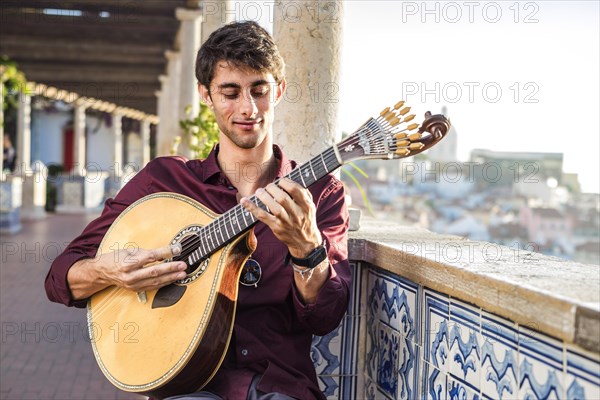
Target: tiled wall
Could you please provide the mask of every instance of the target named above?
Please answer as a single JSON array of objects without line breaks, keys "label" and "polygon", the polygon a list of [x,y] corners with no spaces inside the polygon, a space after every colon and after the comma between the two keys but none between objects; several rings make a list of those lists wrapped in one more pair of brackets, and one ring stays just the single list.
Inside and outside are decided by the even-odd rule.
[{"label": "tiled wall", "polygon": [[315,337],[313,343],[313,357],[322,388],[328,399],[350,400],[359,399],[550,399],[600,399],[600,363],[598,354],[590,354],[535,331],[529,327],[517,324],[459,300],[431,290],[367,264],[352,264],[355,279],[350,308],[347,316],[337,330],[324,337]]}]

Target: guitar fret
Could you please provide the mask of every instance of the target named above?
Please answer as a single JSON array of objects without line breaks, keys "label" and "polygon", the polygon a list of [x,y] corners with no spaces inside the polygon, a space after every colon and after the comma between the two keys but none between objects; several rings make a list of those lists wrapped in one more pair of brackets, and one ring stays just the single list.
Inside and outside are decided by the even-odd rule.
[{"label": "guitar fret", "polygon": [[322,161],[325,172],[327,173],[330,171],[327,168],[327,166],[323,157],[323,153],[321,153],[320,158],[321,156],[321,161]]},{"label": "guitar fret", "polygon": [[209,232],[208,237],[211,243],[212,247],[210,250],[212,251],[213,250],[216,248],[214,238],[213,240],[213,236],[212,232]]},{"label": "guitar fret", "polygon": [[224,238],[229,238],[229,234],[227,226],[227,222],[226,218],[220,218],[221,222],[221,226],[222,226],[224,233]]},{"label": "guitar fret", "polygon": [[247,210],[243,209],[242,210],[242,216],[244,220],[244,222],[247,228],[249,225],[246,219],[246,214],[250,214],[249,213]]},{"label": "guitar fret", "polygon": [[298,171],[298,176],[299,174],[300,179],[302,182],[303,187],[308,187],[305,182],[302,175],[301,168],[301,167],[295,170]]},{"label": "guitar fret", "polygon": [[313,159],[312,161],[311,159],[308,164],[310,168],[310,170],[313,176],[315,182],[317,181],[317,177],[316,177],[312,164]]},{"label": "guitar fret", "polygon": [[[224,235],[223,237],[222,229],[217,229],[217,231],[221,237],[221,241],[224,242],[225,242]],[[222,227],[219,225],[221,225],[219,222],[218,227],[218,228]]]},{"label": "guitar fret", "polygon": [[[310,184],[314,183],[309,181],[310,176],[309,171],[306,167],[310,168],[310,163],[306,163],[308,164],[305,164],[301,167],[302,176],[307,179],[302,181],[306,183],[305,184],[306,187],[310,186]],[[308,184],[306,184],[307,180],[308,182]],[[303,171],[302,169],[303,167],[304,169]]]},{"label": "guitar fret", "polygon": [[208,253],[205,246],[205,242],[204,238],[199,235],[198,234],[200,241],[200,243],[202,248],[203,254],[207,255]]},{"label": "guitar fret", "polygon": [[231,226],[232,230],[232,234],[229,236],[233,237],[235,234],[235,229],[233,225],[233,220],[231,216],[232,215],[228,215],[229,222]]}]

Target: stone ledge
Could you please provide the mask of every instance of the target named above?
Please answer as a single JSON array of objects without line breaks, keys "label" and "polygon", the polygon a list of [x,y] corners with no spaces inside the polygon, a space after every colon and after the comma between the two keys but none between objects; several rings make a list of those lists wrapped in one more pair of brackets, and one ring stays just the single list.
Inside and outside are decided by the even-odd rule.
[{"label": "stone ledge", "polygon": [[424,286],[452,296],[533,329],[600,354],[600,266],[582,264],[523,250],[519,250],[491,243],[470,241],[461,237],[436,234],[426,230],[362,217],[360,231],[350,232],[349,251],[350,259],[367,262]]}]

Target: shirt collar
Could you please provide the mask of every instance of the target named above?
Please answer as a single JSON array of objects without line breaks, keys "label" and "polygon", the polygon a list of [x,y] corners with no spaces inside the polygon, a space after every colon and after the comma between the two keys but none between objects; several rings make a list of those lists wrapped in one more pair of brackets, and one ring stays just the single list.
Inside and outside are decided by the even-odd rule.
[{"label": "shirt collar", "polygon": [[[225,177],[219,167],[217,160],[217,155],[219,150],[219,146],[217,143],[213,148],[207,157],[202,163],[202,181],[206,183],[212,178],[216,176],[221,177],[219,176]],[[295,168],[296,164],[293,160],[289,160],[278,145],[273,145],[273,151],[276,158],[279,161],[277,173],[274,180],[281,178],[291,172]]]}]

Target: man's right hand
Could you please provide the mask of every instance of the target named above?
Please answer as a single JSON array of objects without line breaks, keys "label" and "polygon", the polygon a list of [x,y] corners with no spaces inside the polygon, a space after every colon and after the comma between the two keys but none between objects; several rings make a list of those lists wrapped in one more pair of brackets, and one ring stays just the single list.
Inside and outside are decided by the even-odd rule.
[{"label": "man's right hand", "polygon": [[153,250],[134,248],[120,250],[103,254],[93,259],[85,259],[77,261],[70,269],[66,278],[74,300],[84,299],[105,288],[113,285],[137,292],[154,290],[186,277],[186,264],[180,261],[166,262],[161,262],[173,256],[170,247],[164,247]]}]

